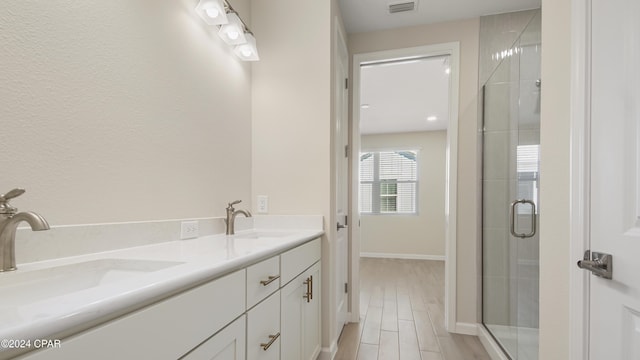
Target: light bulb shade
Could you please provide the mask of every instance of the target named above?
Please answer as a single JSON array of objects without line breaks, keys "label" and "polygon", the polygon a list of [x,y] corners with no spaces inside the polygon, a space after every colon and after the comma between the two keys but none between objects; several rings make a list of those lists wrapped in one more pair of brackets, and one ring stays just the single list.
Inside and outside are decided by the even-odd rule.
[{"label": "light bulb shade", "polygon": [[246,33],[245,36],[247,41],[245,44],[237,45],[234,49],[235,54],[243,61],[258,61],[259,59],[257,50],[256,41],[255,37],[251,33]]},{"label": "light bulb shade", "polygon": [[244,30],[244,26],[242,22],[238,16],[234,13],[227,14],[228,24],[222,25],[218,33],[219,37],[223,39],[227,44],[232,45],[236,45],[243,44],[247,42]]},{"label": "light bulb shade", "polygon": [[222,0],[200,0],[196,7],[196,11],[199,16],[203,19],[203,21],[209,25],[220,25],[227,24],[228,22],[224,1]]}]

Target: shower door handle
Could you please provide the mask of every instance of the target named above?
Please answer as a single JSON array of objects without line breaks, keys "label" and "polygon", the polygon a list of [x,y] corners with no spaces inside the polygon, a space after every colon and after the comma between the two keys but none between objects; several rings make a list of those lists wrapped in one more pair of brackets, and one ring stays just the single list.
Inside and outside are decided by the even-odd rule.
[{"label": "shower door handle", "polygon": [[[534,236],[536,232],[536,206],[534,202],[530,200],[523,199],[519,199],[512,202],[510,208],[510,230],[511,234],[515,237],[523,238],[529,238]],[[531,218],[531,231],[528,233],[517,233],[515,229],[516,208],[518,204],[527,204],[531,205],[532,209]]]}]

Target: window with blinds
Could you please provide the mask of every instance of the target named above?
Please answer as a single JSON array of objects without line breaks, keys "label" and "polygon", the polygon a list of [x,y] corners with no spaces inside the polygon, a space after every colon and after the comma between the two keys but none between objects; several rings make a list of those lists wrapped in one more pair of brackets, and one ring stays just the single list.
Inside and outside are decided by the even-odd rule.
[{"label": "window with blinds", "polygon": [[[539,182],[539,159],[540,145],[535,144],[533,145],[518,145],[516,149],[516,166],[518,183],[517,181],[517,199],[527,199],[532,200],[538,208]],[[519,206],[517,212],[521,215],[530,215],[532,208],[529,206]]]},{"label": "window with blinds", "polygon": [[362,152],[360,156],[360,212],[366,214],[417,214],[417,194],[418,188],[417,161],[418,151],[413,150],[397,151]]}]

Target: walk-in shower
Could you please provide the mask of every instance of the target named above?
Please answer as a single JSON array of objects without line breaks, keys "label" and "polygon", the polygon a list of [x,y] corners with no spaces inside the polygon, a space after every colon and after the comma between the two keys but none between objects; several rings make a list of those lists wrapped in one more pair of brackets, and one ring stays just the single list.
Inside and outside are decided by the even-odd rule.
[{"label": "walk-in shower", "polygon": [[482,235],[483,239],[482,316],[484,325],[511,360],[538,360],[539,270],[539,211],[540,95],[544,85],[540,80],[540,12],[538,11],[510,49],[494,54],[502,60],[482,89],[483,107],[483,177],[483,206]]}]

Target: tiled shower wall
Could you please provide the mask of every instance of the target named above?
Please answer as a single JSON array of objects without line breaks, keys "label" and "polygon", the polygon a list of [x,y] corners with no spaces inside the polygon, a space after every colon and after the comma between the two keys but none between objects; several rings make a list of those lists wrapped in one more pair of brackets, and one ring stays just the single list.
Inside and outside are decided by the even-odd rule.
[{"label": "tiled shower wall", "polygon": [[482,87],[500,64],[501,60],[494,55],[503,51],[511,49],[515,42],[523,32],[525,28],[540,10],[535,9],[524,11],[486,16],[480,17],[480,39],[479,62],[479,86]]}]

